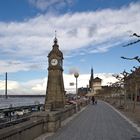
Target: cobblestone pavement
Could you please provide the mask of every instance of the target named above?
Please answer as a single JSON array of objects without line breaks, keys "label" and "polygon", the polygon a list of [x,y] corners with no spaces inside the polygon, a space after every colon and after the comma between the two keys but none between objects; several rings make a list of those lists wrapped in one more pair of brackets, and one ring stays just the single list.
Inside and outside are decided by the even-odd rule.
[{"label": "cobblestone pavement", "polygon": [[70,122],[65,126],[59,129],[54,135],[47,138],[45,139],[48,140],[140,140],[137,138],[140,138],[140,133],[134,128],[116,112],[109,106],[103,102],[101,101],[99,101],[97,105],[90,105],[82,112],[77,116]]}]

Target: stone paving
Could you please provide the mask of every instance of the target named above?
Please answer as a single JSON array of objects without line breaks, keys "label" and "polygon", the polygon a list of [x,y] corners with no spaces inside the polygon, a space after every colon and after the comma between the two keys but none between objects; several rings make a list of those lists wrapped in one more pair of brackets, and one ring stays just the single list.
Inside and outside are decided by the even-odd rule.
[{"label": "stone paving", "polygon": [[46,138],[46,140],[140,140],[140,132],[139,132],[133,127],[123,118],[107,104],[99,100],[97,105],[90,105],[82,112],[78,115],[71,121],[65,126],[61,128],[52,136]]}]

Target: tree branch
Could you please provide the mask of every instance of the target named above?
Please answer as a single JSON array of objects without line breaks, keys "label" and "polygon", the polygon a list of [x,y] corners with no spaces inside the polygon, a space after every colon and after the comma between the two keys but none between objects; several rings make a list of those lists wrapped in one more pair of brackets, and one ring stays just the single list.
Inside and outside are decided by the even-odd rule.
[{"label": "tree branch", "polygon": [[140,42],[140,38],[139,40],[129,43],[123,46],[124,47],[126,47],[137,43]]},{"label": "tree branch", "polygon": [[[138,40],[127,44],[122,47],[126,47],[137,43],[140,42],[140,39],[138,39]],[[140,35],[136,34],[138,33],[132,33],[134,34],[130,36],[137,36],[135,37],[140,38]]]},{"label": "tree branch", "polygon": [[122,59],[133,60],[137,60],[140,64],[140,60],[139,56],[137,56],[133,58],[129,58],[122,56],[121,57]]},{"label": "tree branch", "polygon": [[140,37],[140,35],[136,34],[138,33],[133,33],[133,36]]}]

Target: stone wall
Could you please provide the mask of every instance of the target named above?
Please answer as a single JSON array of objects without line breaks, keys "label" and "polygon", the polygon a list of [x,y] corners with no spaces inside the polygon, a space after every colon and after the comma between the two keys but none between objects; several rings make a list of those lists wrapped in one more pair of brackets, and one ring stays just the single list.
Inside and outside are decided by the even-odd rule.
[{"label": "stone wall", "polygon": [[30,121],[24,122],[24,123],[9,127],[1,130],[0,133],[0,139],[3,140],[31,140],[42,134],[43,126],[42,127],[43,121],[44,120],[34,120],[36,121],[31,120]]},{"label": "stone wall", "polygon": [[[63,121],[77,112],[77,108],[76,105],[69,105],[62,109],[61,109],[53,111],[48,112],[44,111],[45,112],[39,112],[35,113],[31,116],[29,121],[5,128],[0,130],[0,140],[32,140],[37,137],[46,132],[54,132],[58,130],[61,126],[61,122]],[[87,104],[87,102],[83,102],[79,104],[78,103],[78,108],[80,111],[80,108],[86,106]]]}]

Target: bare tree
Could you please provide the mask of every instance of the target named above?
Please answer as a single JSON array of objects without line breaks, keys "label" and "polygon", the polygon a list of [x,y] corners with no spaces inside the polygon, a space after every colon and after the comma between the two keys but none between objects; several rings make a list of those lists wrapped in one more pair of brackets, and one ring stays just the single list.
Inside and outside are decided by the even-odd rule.
[{"label": "bare tree", "polygon": [[[122,59],[133,60],[137,60],[140,64],[140,57],[138,56],[132,57],[134,58],[130,58],[122,56],[121,57]],[[124,47],[126,47],[137,43],[140,42],[140,39],[139,39],[135,41],[123,46]],[[136,34],[138,33],[132,33],[134,34],[130,36],[136,36],[134,37],[140,38],[140,35]]]},{"label": "bare tree", "polygon": [[134,113],[136,106],[137,99],[138,91],[138,84],[140,81],[140,67],[134,67],[136,66],[132,67],[136,70],[133,71],[132,69],[131,71],[133,75],[133,82],[135,85],[134,89],[135,93],[134,91],[134,96],[133,109],[132,109]]},{"label": "bare tree", "polygon": [[[126,78],[128,77],[129,73],[126,72],[125,70],[122,73],[120,73],[121,75],[113,75],[119,81],[117,83],[119,87],[121,87],[123,91],[123,94],[124,94],[124,106],[123,106],[126,109],[127,108],[126,82],[125,81],[126,81]],[[122,100],[122,94],[120,94],[120,107],[122,107],[121,99]],[[122,75],[122,76],[121,76]]]},{"label": "bare tree", "polygon": [[134,58],[129,58],[122,56],[121,57],[122,59],[133,60],[137,60],[140,64],[140,57],[138,56],[132,57]]},{"label": "bare tree", "polygon": [[[127,44],[122,47],[126,47],[137,43],[140,42],[140,39],[139,39],[135,41]],[[132,33],[134,34],[130,36],[137,36],[135,37],[140,38],[140,35],[136,34],[138,33]]]}]

